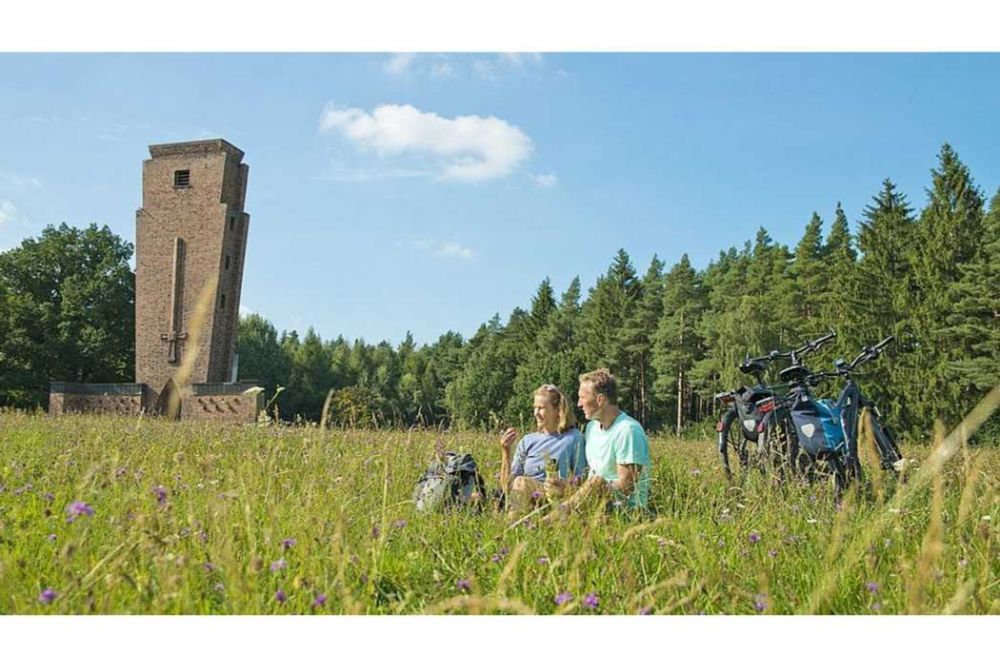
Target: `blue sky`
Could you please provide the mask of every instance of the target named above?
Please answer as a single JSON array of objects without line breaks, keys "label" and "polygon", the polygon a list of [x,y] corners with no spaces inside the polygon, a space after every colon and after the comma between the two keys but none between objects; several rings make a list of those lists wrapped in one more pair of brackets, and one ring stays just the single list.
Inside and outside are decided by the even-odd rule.
[{"label": "blue sky", "polygon": [[280,330],[313,327],[323,336],[400,341],[409,329],[419,342],[431,342],[449,328],[468,336],[494,313],[525,305],[544,276],[561,292],[577,274],[588,289],[622,246],[642,274],[655,252],[670,266],[685,252],[702,268],[723,248],[744,243],[763,224],[777,241],[794,246],[814,210],[829,224],[840,200],[853,227],[886,176],[894,180],[916,208],[922,205],[941,143],[951,142],[988,198],[1000,187],[998,54],[384,54],[0,54],[0,249],[7,249],[51,223],[104,224],[131,242],[147,144],[222,136],[245,151],[251,174],[246,205],[251,221],[242,306],[265,316]]}]

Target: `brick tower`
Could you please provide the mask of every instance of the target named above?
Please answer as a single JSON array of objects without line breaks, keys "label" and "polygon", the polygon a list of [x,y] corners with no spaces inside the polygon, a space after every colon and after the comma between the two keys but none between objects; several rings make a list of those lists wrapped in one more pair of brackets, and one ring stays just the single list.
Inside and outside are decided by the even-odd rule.
[{"label": "brick tower", "polygon": [[[175,417],[179,404],[168,399],[176,390],[174,379],[186,352],[197,352],[188,383],[212,385],[236,381],[236,336],[249,216],[243,211],[249,167],[241,162],[245,153],[222,139],[150,145],[150,159],[143,162],[142,205],[136,216],[136,361],[136,383],[148,385],[157,412],[172,412]],[[212,303],[201,319],[199,341],[192,338],[196,305],[204,294]],[[214,281],[214,295],[209,294]]]}]

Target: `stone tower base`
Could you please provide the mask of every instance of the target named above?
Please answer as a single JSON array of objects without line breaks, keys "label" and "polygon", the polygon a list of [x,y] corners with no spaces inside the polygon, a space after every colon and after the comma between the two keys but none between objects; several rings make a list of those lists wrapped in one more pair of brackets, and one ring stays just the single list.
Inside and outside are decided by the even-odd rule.
[{"label": "stone tower base", "polygon": [[[50,386],[49,416],[77,413],[127,415],[157,414],[155,393],[146,384],[134,383],[107,384],[54,382]],[[264,406],[263,388],[247,383],[219,383],[215,384],[193,384],[181,401],[180,417],[185,419],[240,423],[255,423]]]}]

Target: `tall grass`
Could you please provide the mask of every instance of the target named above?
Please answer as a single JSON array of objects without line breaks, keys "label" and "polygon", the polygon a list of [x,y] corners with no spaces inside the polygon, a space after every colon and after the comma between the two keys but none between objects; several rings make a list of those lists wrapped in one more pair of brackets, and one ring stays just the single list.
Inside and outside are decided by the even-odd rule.
[{"label": "tall grass", "polygon": [[[713,443],[658,437],[652,439],[654,516],[639,521],[617,516],[585,515],[546,525],[532,518],[516,526],[495,512],[418,514],[409,501],[413,485],[431,459],[438,433],[427,431],[377,431],[216,425],[148,419],[77,416],[58,418],[0,412],[0,612],[22,614],[71,613],[234,614],[573,613],[788,614],[1000,613],[997,534],[1000,449],[969,449],[960,436],[904,452],[915,461],[908,483],[874,477],[866,492],[848,496],[838,509],[828,486],[795,484],[782,489],[754,476],[733,487],[719,468]],[[448,450],[473,452],[494,487],[499,445],[490,434],[460,432],[441,435]]]}]

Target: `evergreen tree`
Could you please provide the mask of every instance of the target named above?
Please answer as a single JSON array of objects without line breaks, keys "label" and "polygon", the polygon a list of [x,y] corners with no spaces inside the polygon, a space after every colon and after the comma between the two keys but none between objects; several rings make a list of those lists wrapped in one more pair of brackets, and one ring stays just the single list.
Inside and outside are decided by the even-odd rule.
[{"label": "evergreen tree", "polygon": [[664,279],[663,275],[664,263],[654,254],[649,267],[641,282],[641,292],[631,312],[627,314],[622,333],[622,344],[625,367],[629,369],[626,376],[630,381],[627,393],[631,394],[635,418],[648,428],[654,427],[655,399],[653,390],[656,374],[652,361],[653,355],[653,341],[663,310]]},{"label": "evergreen tree", "polygon": [[822,232],[822,220],[815,211],[795,251],[791,272],[797,297],[794,307],[796,321],[795,328],[798,337],[810,336],[822,327],[820,323],[823,318],[823,302],[828,290],[829,275],[826,269]]},{"label": "evergreen tree", "polygon": [[702,340],[699,331],[705,306],[704,294],[699,277],[685,254],[666,276],[662,300],[662,316],[654,339],[653,364],[658,374],[654,389],[663,404],[675,404],[674,423],[677,434],[682,431],[685,417],[691,413],[690,406],[685,410],[685,401],[690,401],[692,382],[689,375],[702,354]]},{"label": "evergreen tree", "polygon": [[957,364],[962,364],[967,352],[960,347],[961,330],[947,324],[947,319],[953,308],[952,302],[955,286],[962,277],[961,267],[975,259],[983,232],[983,197],[974,184],[967,168],[949,145],[945,144],[940,152],[938,168],[932,171],[933,187],[928,192],[929,202],[920,217],[917,230],[918,243],[913,254],[918,299],[913,309],[917,347],[915,357],[922,371],[921,414],[942,419],[946,425],[953,426],[971,406],[972,396],[969,386],[958,382],[954,370]]},{"label": "evergreen tree", "polygon": [[632,411],[632,379],[629,374],[630,369],[625,366],[626,360],[624,326],[629,314],[641,297],[642,287],[625,249],[619,249],[614,260],[607,273],[598,278],[596,285],[592,288],[586,301],[582,306],[580,319],[582,336],[580,349],[584,366],[589,369],[607,367],[619,380],[621,406],[627,411]]},{"label": "evergreen tree", "polygon": [[948,376],[961,386],[968,395],[966,407],[984,393],[1000,383],[1000,188],[991,200],[989,212],[984,219],[981,238],[973,258],[961,266],[960,279],[951,285],[949,300],[953,305],[953,310],[946,318],[946,327],[941,333],[963,354],[952,356]]},{"label": "evergreen tree", "polygon": [[857,254],[854,248],[854,240],[849,228],[847,218],[839,201],[836,207],[834,222],[823,248],[822,256],[826,275],[825,293],[821,295],[820,302],[822,306],[820,326],[815,331],[833,329],[839,333],[841,345],[844,339],[843,329],[853,316],[851,292],[857,264]]},{"label": "evergreen tree", "polygon": [[895,184],[886,178],[880,191],[864,211],[858,235],[858,244],[861,255],[848,285],[844,300],[848,307],[847,315],[835,325],[840,335],[838,348],[847,356],[855,354],[865,345],[871,345],[890,335],[896,336],[896,341],[879,363],[868,369],[874,380],[867,384],[866,391],[887,411],[893,423],[909,423],[919,409],[909,397],[913,395],[912,387],[921,381],[918,365],[910,352],[914,349],[912,311],[915,305],[912,264],[912,257],[916,223],[905,195],[897,191]]},{"label": "evergreen tree", "polygon": [[540,330],[533,346],[522,363],[518,367],[507,415],[511,423],[521,423],[530,414],[533,391],[542,384],[551,383],[557,385],[574,405],[576,400],[577,378],[583,372],[577,349],[578,337],[576,326],[579,313],[580,281],[575,277],[554,311],[550,312],[546,323]]}]

